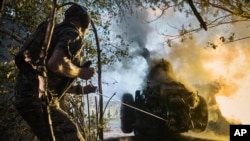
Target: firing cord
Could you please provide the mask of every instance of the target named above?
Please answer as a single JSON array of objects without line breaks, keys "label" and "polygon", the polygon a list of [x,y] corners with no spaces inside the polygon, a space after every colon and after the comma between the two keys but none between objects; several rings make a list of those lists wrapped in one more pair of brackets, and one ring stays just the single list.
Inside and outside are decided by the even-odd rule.
[{"label": "firing cord", "polygon": [[[166,122],[169,122],[167,120],[163,118],[152,113],[146,111],[138,108],[134,106],[127,104],[119,100],[115,99],[111,101],[116,101],[122,104],[123,105],[124,105],[136,110],[146,114],[156,118]],[[103,95],[102,96],[107,98],[111,98],[111,97],[104,95],[100,93],[99,94],[99,95]],[[97,93],[96,95],[98,95]]]}]

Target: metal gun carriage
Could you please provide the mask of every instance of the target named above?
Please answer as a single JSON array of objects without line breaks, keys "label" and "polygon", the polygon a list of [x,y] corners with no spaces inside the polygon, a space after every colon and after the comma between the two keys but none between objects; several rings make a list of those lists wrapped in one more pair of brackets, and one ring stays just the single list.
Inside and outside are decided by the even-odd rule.
[{"label": "metal gun carriage", "polygon": [[160,82],[156,81],[149,82],[148,80],[147,84],[143,90],[137,90],[134,95],[127,93],[123,94],[121,101],[123,103],[120,108],[121,128],[124,133],[130,133],[134,132],[135,137],[153,140],[164,140],[171,134],[181,133],[189,131],[197,132],[201,132],[205,130],[207,126],[208,120],[208,109],[206,101],[203,97],[196,92],[189,91],[183,84],[172,80],[163,78]]}]

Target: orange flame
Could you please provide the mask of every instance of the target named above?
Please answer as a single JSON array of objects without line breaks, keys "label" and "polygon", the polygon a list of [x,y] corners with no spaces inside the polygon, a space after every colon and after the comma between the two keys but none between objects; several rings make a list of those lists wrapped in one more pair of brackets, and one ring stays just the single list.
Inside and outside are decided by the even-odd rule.
[{"label": "orange flame", "polygon": [[216,49],[205,49],[198,46],[195,40],[193,41],[187,41],[186,44],[177,45],[171,49],[168,56],[173,63],[174,71],[181,79],[186,80],[188,84],[204,84],[208,83],[213,82],[217,79],[219,87],[216,86],[216,90],[207,94],[199,93],[206,96],[209,103],[209,98],[212,102],[212,106],[210,103],[209,108],[211,109],[215,108],[220,110],[222,115],[231,123],[234,122],[245,124],[250,124],[250,113],[248,108],[250,107],[250,96],[249,92],[250,84],[250,52],[247,46],[249,44],[241,44],[241,46],[233,46],[237,44],[221,46]]}]

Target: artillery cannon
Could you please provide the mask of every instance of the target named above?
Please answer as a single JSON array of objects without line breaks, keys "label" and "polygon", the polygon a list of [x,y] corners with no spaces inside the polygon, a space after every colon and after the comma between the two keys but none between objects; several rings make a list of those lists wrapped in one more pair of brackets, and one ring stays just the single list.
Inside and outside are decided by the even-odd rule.
[{"label": "artillery cannon", "polygon": [[208,111],[207,104],[205,100],[202,96],[187,89],[182,83],[175,81],[172,77],[171,72],[171,68],[169,62],[164,60],[158,61],[150,68],[147,78],[147,82],[143,90],[137,90],[134,95],[127,93],[123,94],[121,101],[122,101],[120,112],[121,124],[121,128],[124,133],[130,133],[134,132],[136,139],[145,141],[147,140],[154,141],[159,141],[168,139],[170,135],[186,132],[190,130],[194,132],[201,132],[205,130],[208,122]]}]

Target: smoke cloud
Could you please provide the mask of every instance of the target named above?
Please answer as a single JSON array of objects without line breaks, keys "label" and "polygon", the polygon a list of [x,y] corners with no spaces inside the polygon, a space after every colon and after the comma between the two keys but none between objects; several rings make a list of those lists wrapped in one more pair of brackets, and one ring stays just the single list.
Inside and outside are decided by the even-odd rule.
[{"label": "smoke cloud", "polygon": [[[204,43],[200,44],[201,42],[194,39],[180,44],[176,44],[170,49],[168,54],[166,55],[173,64],[175,73],[180,80],[184,81],[198,90],[200,94],[205,97],[208,103],[210,113],[209,116],[210,123],[208,128],[219,133],[228,134],[229,124],[237,123],[248,124],[250,123],[250,115],[246,113],[248,107],[250,106],[248,102],[250,98],[247,91],[250,86],[249,84],[250,76],[249,53],[250,49],[246,41],[224,44],[219,41],[219,35],[215,35],[207,38],[207,39],[219,45],[217,49],[206,48]],[[243,29],[247,28],[243,25],[234,25],[231,29],[238,32],[241,37],[243,37],[247,35]],[[214,29],[215,31],[219,29]]]},{"label": "smoke cloud", "polygon": [[134,8],[134,12],[133,16],[129,11],[125,11],[123,12],[127,14],[123,16],[125,17],[120,17],[121,22],[122,20],[121,27],[122,28],[120,28],[124,34],[124,35],[128,35],[127,36],[123,36],[129,40],[129,41],[137,43],[139,47],[143,48],[146,46],[148,34],[152,31],[152,28],[146,23],[145,19],[147,19],[148,15],[148,14],[145,10],[143,11],[139,9]]},{"label": "smoke cloud", "polygon": [[[249,82],[250,80],[250,50],[248,40],[232,43],[222,44],[219,38],[225,32],[221,33],[218,31],[226,31],[221,29],[209,29],[208,32],[200,33],[191,40],[179,43],[173,43],[171,49],[158,41],[165,38],[155,32],[156,29],[145,23],[145,19],[149,16],[147,12],[136,11],[138,12],[132,16],[123,17],[123,23],[121,27],[121,32],[126,33],[124,37],[129,41],[137,44],[131,44],[129,52],[132,57],[124,59],[120,62],[116,64],[113,70],[108,71],[108,74],[104,75],[109,77],[109,79],[115,79],[117,83],[110,90],[110,86],[106,91],[123,93],[128,92],[133,94],[135,90],[142,88],[145,81],[144,79],[147,74],[148,64],[144,58],[139,55],[143,52],[143,48],[146,48],[150,51],[151,59],[160,58],[168,60],[172,65],[175,78],[186,86],[194,91],[198,90],[198,93],[206,99],[209,107],[209,124],[208,129],[222,134],[228,134],[229,124],[235,123],[250,124],[250,115],[248,111],[250,96],[248,93],[250,86]],[[246,27],[243,23],[242,25],[233,25],[229,28],[233,31],[237,31],[237,35],[243,37],[249,35],[246,31]],[[206,46],[206,41],[210,41],[218,45],[219,45],[216,49],[208,48]]]},{"label": "smoke cloud", "polygon": [[135,8],[134,9],[134,13],[131,15],[130,11],[123,10],[124,15],[120,17],[121,24],[119,24],[119,27],[116,27],[116,33],[117,31],[121,33],[122,33],[122,38],[128,42],[130,43],[129,50],[128,49],[129,55],[129,57],[121,59],[121,61],[116,63],[113,67],[108,70],[108,74],[104,75],[104,77],[107,76],[109,77],[104,79],[111,81],[115,80],[117,83],[113,86],[111,90],[107,87],[107,93],[111,93],[113,91],[118,92],[118,93],[119,98],[123,93],[129,93],[133,94],[137,90],[142,89],[144,82],[144,78],[146,75],[147,68],[148,66],[146,61],[142,56],[144,50],[142,50],[146,47],[148,35],[152,30],[152,28],[146,23],[145,22],[146,17],[147,19],[148,13]]}]

